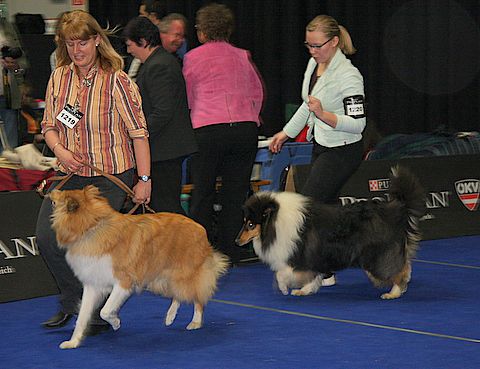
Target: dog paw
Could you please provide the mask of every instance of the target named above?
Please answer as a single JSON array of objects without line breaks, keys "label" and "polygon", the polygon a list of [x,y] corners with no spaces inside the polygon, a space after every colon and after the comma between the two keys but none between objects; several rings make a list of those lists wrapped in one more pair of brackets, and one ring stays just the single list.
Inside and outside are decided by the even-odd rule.
[{"label": "dog paw", "polygon": [[170,317],[167,315],[165,319],[165,325],[167,326],[171,326],[169,325],[173,324],[175,317],[176,316]]},{"label": "dog paw", "polygon": [[166,326],[170,326],[174,321],[176,317],[176,314],[170,314],[168,312],[165,318],[165,324]]},{"label": "dog paw", "polygon": [[115,331],[119,329],[121,324],[121,321],[117,314],[108,315],[101,312],[100,314],[102,319],[109,323]]},{"label": "dog paw", "polygon": [[291,295],[296,296],[305,296],[306,294],[305,292],[300,289],[292,289],[291,294]]},{"label": "dog paw", "polygon": [[112,327],[114,331],[116,331],[120,328],[121,324],[121,320],[117,317],[116,318],[112,318],[107,321],[109,322]]},{"label": "dog paw", "polygon": [[186,329],[189,330],[194,330],[198,329],[202,327],[202,323],[200,322],[196,322],[192,321],[187,327]]},{"label": "dog paw", "polygon": [[385,293],[381,295],[381,299],[389,300],[391,299],[395,299],[399,297],[400,297],[400,295],[391,293]]},{"label": "dog paw", "polygon": [[399,285],[394,284],[392,287],[392,289],[387,293],[385,293],[381,295],[381,299],[394,299],[399,298],[402,294],[402,290]]},{"label": "dog paw", "polygon": [[63,342],[58,346],[62,349],[72,349],[76,348],[80,346],[80,341],[78,340],[72,339],[74,340],[65,341]]},{"label": "dog paw", "polygon": [[288,295],[289,291],[288,285],[280,280],[277,274],[277,286],[280,291],[283,295]]}]

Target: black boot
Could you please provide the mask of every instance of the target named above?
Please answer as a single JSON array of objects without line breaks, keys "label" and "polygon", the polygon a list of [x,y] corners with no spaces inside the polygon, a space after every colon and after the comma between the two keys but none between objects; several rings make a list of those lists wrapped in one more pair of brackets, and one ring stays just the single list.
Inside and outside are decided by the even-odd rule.
[{"label": "black boot", "polygon": [[49,329],[55,329],[63,327],[68,323],[73,316],[73,314],[65,313],[63,311],[59,311],[56,315],[53,316],[48,320],[42,323],[42,327]]}]

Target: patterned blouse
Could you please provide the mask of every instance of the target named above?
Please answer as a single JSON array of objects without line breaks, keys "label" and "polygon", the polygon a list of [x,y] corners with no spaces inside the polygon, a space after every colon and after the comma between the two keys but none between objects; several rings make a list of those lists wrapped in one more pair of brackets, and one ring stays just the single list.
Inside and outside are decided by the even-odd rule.
[{"label": "patterned blouse", "polygon": [[[41,123],[43,134],[52,129],[59,131],[60,141],[67,149],[80,156],[87,162],[111,174],[118,174],[134,167],[135,163],[132,140],[134,138],[148,137],[146,121],[141,106],[141,98],[137,87],[123,71],[111,72],[103,71],[100,66],[92,68],[87,76],[81,80],[75,70],[74,63],[69,65],[57,68],[52,74],[48,83],[45,100],[46,104],[43,119]],[[67,104],[77,109],[83,115],[73,128],[69,128],[56,118]],[[99,175],[86,166],[77,174],[83,176],[92,176]]]}]

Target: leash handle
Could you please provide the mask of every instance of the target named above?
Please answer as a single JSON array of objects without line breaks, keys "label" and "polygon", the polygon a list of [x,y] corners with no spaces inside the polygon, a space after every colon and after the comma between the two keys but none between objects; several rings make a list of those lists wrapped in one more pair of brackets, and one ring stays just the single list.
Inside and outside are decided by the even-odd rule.
[{"label": "leash handle", "polygon": [[122,189],[132,198],[134,197],[134,192],[122,181],[116,177],[112,175],[105,172],[89,163],[82,162],[84,165],[90,168],[96,172],[107,178],[113,182]]},{"label": "leash handle", "polygon": [[66,182],[73,176],[73,173],[70,173],[64,176],[53,176],[46,179],[42,180],[40,184],[37,186],[36,191],[42,198],[46,195],[44,191],[44,190],[46,186],[47,182],[59,181],[61,182],[57,185],[56,189],[61,189]]},{"label": "leash handle", "polygon": [[[114,183],[119,187],[125,191],[129,197],[133,199],[135,195],[132,189],[126,185],[123,181],[116,177],[108,173],[107,173],[91,164],[90,163],[82,162],[82,164],[90,168],[94,171],[105,177]],[[45,197],[44,189],[46,185],[47,181],[55,181],[60,180],[60,183],[54,189],[60,190],[64,185],[74,174],[72,172],[64,176],[52,176],[47,179],[42,181],[40,185],[37,187],[36,191],[41,197]],[[142,203],[136,203],[132,209],[127,214],[133,214],[138,208],[141,204],[143,209],[143,214],[147,211],[154,213],[156,212],[147,205],[148,204]]]}]

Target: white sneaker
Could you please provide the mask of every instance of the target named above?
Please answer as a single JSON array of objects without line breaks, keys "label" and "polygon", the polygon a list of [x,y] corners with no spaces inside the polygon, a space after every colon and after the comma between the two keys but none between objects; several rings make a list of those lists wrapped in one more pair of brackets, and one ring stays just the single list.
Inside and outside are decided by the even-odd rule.
[{"label": "white sneaker", "polygon": [[322,286],[326,287],[330,286],[334,286],[336,283],[335,273],[334,275],[333,273],[330,277],[322,280]]}]

